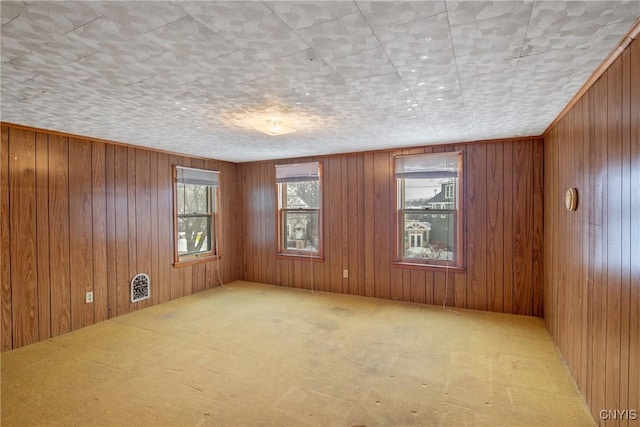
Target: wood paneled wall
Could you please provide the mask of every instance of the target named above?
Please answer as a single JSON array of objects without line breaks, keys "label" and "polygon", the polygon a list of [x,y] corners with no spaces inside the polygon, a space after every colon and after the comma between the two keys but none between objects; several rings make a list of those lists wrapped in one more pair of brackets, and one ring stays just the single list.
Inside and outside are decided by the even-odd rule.
[{"label": "wood paneled wall", "polygon": [[[196,159],[136,148],[2,125],[2,141],[0,146],[1,282],[1,349],[5,351],[39,341],[144,307],[157,304],[218,285],[218,267],[224,282],[240,278],[242,247],[237,238],[241,219],[234,212],[239,204],[237,165],[221,161]],[[172,164],[221,170],[221,235],[219,241],[222,260],[177,268],[173,267],[173,235]],[[137,272],[146,272],[151,278],[151,299],[130,304],[130,279]],[[94,291],[94,303],[85,304],[85,294]]]},{"label": "wood paneled wall", "polygon": [[[544,201],[545,305],[544,316],[550,331],[588,403],[595,419],[605,424],[599,417],[600,410],[640,409],[640,41],[635,40],[557,125],[545,135]],[[564,194],[569,187],[576,187],[579,194],[578,210],[570,212],[564,208]]]},{"label": "wood paneled wall", "polygon": [[[445,300],[450,306],[538,316],[542,316],[542,251],[543,145],[540,139],[505,140],[390,151],[380,151],[302,159],[248,163],[239,165],[244,212],[244,279],[278,285],[431,304],[442,304]],[[464,182],[466,261],[465,273],[457,273],[393,267],[396,226],[393,221],[395,202],[393,159],[394,154],[465,150]],[[324,261],[276,258],[276,205],[275,164],[319,159],[323,166]],[[343,278],[344,269],[349,270],[349,278]]]}]

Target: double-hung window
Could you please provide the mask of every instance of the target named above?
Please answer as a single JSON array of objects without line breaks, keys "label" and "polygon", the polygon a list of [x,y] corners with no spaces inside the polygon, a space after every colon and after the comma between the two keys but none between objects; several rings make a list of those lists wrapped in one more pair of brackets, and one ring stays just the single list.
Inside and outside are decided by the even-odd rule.
[{"label": "double-hung window", "polygon": [[395,158],[395,174],[397,185],[397,262],[402,263],[461,268],[463,264],[462,231],[462,205],[461,200],[463,152],[449,152],[417,155],[399,156]]},{"label": "double-hung window", "polygon": [[276,178],[278,197],[278,253],[282,254],[318,257],[322,255],[321,174],[320,162],[306,162],[308,163],[276,165]]},{"label": "double-hung window", "polygon": [[216,227],[217,199],[219,184],[219,172],[180,166],[175,166],[174,171],[175,184],[174,189],[175,217],[174,215],[175,244],[174,259],[176,264],[210,258],[217,255]]}]

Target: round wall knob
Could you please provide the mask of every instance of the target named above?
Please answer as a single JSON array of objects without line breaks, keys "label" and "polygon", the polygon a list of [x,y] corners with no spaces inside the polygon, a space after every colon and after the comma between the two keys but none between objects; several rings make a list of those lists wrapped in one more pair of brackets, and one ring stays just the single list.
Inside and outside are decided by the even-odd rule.
[{"label": "round wall knob", "polygon": [[565,196],[565,207],[570,211],[574,211],[577,209],[578,197],[577,189],[575,188],[569,188],[566,193]]}]

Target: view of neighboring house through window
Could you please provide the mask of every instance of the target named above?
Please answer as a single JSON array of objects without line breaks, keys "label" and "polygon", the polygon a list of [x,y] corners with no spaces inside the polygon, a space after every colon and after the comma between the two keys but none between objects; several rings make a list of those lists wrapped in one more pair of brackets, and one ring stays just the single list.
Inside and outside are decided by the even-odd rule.
[{"label": "view of neighboring house through window", "polygon": [[175,204],[175,263],[192,261],[215,256],[216,254],[216,226],[217,195],[219,184],[219,172],[176,166],[174,170],[175,184],[174,198]]},{"label": "view of neighboring house through window", "polygon": [[278,187],[278,201],[279,253],[295,255],[317,256],[321,255],[321,194],[320,165],[318,161],[296,164],[276,165],[276,180]]},{"label": "view of neighboring house through window", "polygon": [[461,152],[451,152],[404,156],[400,156],[395,159],[395,171],[397,184],[398,206],[398,261],[402,262],[432,265],[462,267],[461,244],[462,231],[460,201],[462,161],[463,156]]}]

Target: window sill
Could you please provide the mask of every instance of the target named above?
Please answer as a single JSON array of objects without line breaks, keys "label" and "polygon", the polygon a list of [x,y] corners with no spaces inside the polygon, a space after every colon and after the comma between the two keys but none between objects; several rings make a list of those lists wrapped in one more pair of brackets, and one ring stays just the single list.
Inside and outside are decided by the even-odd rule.
[{"label": "window sill", "polygon": [[426,270],[430,271],[449,272],[455,273],[457,274],[466,272],[464,267],[431,264],[419,263],[414,263],[402,261],[397,261],[393,263],[393,267],[397,268],[412,269]]},{"label": "window sill", "polygon": [[310,255],[295,253],[276,253],[276,259],[297,260],[302,260],[316,262],[324,262],[324,257],[319,255]]},{"label": "window sill", "polygon": [[222,257],[218,255],[208,255],[206,256],[201,256],[184,259],[185,260],[175,261],[173,264],[174,268],[186,267],[191,265],[203,263],[218,260]]}]

